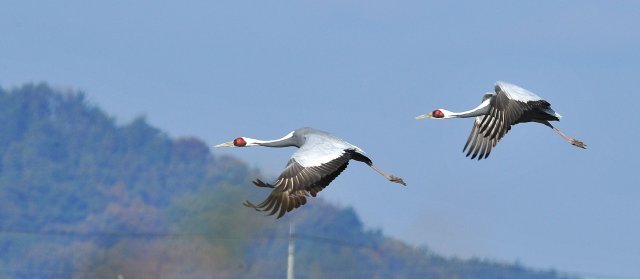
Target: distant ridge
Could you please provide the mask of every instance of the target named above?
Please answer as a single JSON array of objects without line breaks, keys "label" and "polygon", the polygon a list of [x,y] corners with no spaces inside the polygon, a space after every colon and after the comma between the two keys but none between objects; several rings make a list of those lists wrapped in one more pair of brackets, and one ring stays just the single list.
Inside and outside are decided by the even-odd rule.
[{"label": "distant ridge", "polygon": [[447,258],[434,254],[426,248],[416,248],[386,236],[379,230],[366,230],[353,209],[337,207],[318,199],[277,222],[241,205],[246,198],[260,198],[264,193],[250,185],[249,181],[261,175],[236,158],[211,155],[208,145],[196,138],[172,138],[140,117],[125,125],[117,125],[114,119],[97,106],[88,102],[83,93],[56,90],[42,82],[8,90],[0,88],[0,223],[0,278],[119,278],[225,278],[285,278],[288,222],[296,222],[296,278],[566,278],[571,276],[551,270],[534,270],[518,264],[500,263],[478,259],[464,260]]}]

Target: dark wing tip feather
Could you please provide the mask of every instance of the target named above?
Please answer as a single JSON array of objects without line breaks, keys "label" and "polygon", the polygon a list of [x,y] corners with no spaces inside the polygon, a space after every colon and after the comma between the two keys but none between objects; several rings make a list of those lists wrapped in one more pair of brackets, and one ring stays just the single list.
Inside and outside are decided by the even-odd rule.
[{"label": "dark wing tip feather", "polygon": [[252,183],[257,186],[260,187],[270,188],[274,188],[276,187],[272,185],[264,182],[259,179],[257,179],[252,182]]},{"label": "dark wing tip feather", "polygon": [[290,199],[292,199],[292,197],[286,196],[281,198],[281,204],[279,208],[279,213],[277,218],[281,218],[288,210],[287,210],[290,206]]},{"label": "dark wing tip feather", "polygon": [[476,125],[474,121],[474,124],[467,140],[463,149],[463,152],[465,152],[474,135],[476,130]]},{"label": "dark wing tip feather", "polygon": [[243,203],[243,205],[247,207],[252,208],[257,211],[260,211],[259,207],[250,202],[251,201],[245,200]]},{"label": "dark wing tip feather", "polygon": [[265,200],[259,204],[255,205],[247,200],[242,204],[258,211],[267,212],[267,215],[276,215],[277,220],[287,213],[307,203],[306,197],[310,195],[314,197],[340,174],[347,166],[352,154],[348,152],[341,157],[325,164],[315,167],[305,168],[294,162],[289,164],[287,168],[274,184],[269,184],[257,179],[252,183],[259,187],[273,188],[273,190]]},{"label": "dark wing tip feather", "polygon": [[534,102],[536,105],[511,100],[504,93],[501,87],[496,85],[495,89],[497,94],[491,99],[490,108],[487,114],[476,117],[474,126],[464,147],[462,152],[466,152],[466,157],[480,160],[488,158],[492,150],[497,144],[509,131],[512,125],[519,123],[524,114],[528,112],[532,106],[547,106],[549,103],[543,100]]}]

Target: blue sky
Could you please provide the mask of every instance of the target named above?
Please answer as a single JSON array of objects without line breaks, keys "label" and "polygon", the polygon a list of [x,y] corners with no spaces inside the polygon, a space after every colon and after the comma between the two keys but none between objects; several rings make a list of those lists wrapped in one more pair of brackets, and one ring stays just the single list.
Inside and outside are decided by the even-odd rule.
[{"label": "blue sky", "polygon": [[[389,235],[446,255],[516,261],[535,267],[640,278],[640,185],[637,160],[639,132],[637,110],[640,70],[640,1],[463,1],[447,2],[415,1],[308,1],[183,1],[179,2],[135,1],[0,1],[0,85],[6,89],[27,82],[45,81],[58,88],[85,91],[90,99],[124,123],[140,115],[175,137],[196,136],[213,145],[241,136],[274,140],[299,127],[310,126],[329,131],[364,149],[379,167],[406,180],[407,188],[390,183],[364,165],[355,163],[319,196],[342,206],[353,206],[369,228],[381,228]],[[498,79],[517,84],[551,101],[553,108],[565,117],[556,126],[589,145],[587,151],[570,146],[548,128],[534,124],[515,126],[494,150],[489,160],[479,162],[466,159],[461,152],[473,120],[415,121],[414,117],[440,107],[459,112],[475,107]],[[217,154],[234,154],[272,177],[284,166],[293,149],[254,148],[238,150],[213,150]]]}]

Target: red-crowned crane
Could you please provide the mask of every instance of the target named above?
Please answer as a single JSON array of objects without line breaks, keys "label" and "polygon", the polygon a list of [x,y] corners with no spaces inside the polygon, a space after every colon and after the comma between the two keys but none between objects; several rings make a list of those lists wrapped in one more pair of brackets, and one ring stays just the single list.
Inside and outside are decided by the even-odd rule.
[{"label": "red-crowned crane", "polygon": [[245,147],[254,146],[277,147],[287,147],[294,146],[299,148],[291,157],[286,167],[274,183],[269,184],[257,179],[253,182],[256,186],[269,188],[273,189],[269,196],[261,204],[255,205],[246,200],[244,205],[259,211],[270,211],[269,216],[278,212],[278,219],[286,213],[306,203],[306,198],[310,195],[314,197],[334,180],[347,166],[350,159],[362,162],[368,165],[390,181],[401,184],[406,185],[402,179],[386,173],[373,164],[360,148],[330,134],[326,132],[307,127],[298,129],[277,140],[259,140],[246,137],[239,137],[232,141],[220,144],[214,147]]},{"label": "red-crowned crane", "polygon": [[443,109],[437,109],[430,113],[418,116],[415,119],[433,118],[438,119],[461,118],[475,117],[475,122],[463,150],[464,153],[469,147],[466,157],[472,155],[471,159],[478,157],[478,160],[488,157],[492,149],[506,134],[510,130],[512,125],[528,122],[535,122],[543,124],[551,128],[572,145],[585,149],[586,145],[582,142],[563,133],[557,128],[551,125],[549,121],[559,121],[561,116],[551,108],[550,103],[531,92],[518,86],[504,82],[497,82],[495,86],[495,93],[488,92],[483,97],[482,103],[474,109],[462,112],[453,112]]}]

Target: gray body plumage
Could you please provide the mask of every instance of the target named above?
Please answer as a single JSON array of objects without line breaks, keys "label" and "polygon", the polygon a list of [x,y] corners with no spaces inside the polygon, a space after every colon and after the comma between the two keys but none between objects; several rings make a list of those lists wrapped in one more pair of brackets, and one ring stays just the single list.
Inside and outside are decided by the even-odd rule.
[{"label": "gray body plumage", "polygon": [[295,130],[291,138],[291,142],[300,149],[292,155],[292,160],[293,159],[304,167],[309,167],[318,166],[340,157],[346,150],[350,150],[359,153],[364,156],[364,151],[356,146],[345,141],[326,132],[312,128],[306,127]]}]

